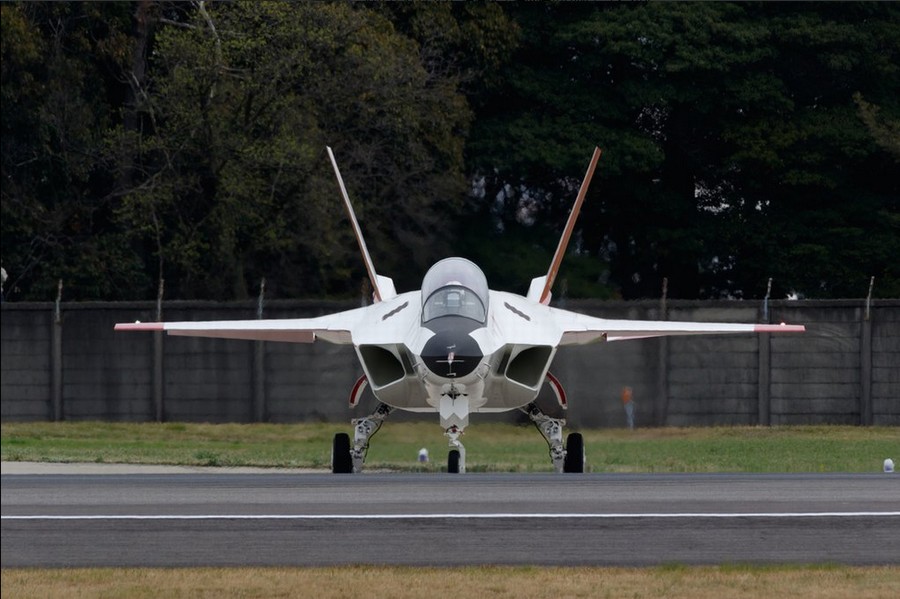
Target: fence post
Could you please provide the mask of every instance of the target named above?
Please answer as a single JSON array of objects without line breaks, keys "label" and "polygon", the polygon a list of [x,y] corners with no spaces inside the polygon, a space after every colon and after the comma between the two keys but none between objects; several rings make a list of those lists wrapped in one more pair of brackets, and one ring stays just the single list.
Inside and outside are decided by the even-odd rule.
[{"label": "fence post", "polygon": [[[265,341],[254,341],[253,393],[253,408],[254,418],[256,422],[264,422],[266,418],[265,370]],[[263,318],[263,314],[265,283],[265,278],[262,278],[260,285],[260,290],[258,298],[257,316],[258,320]]]},{"label": "fence post", "polygon": [[[769,333],[760,333],[758,337],[758,426],[771,426],[771,356],[770,337]],[[768,308],[771,290],[772,278],[769,277],[762,312],[762,322],[767,324],[771,321]]]},{"label": "fence post", "polygon": [[58,422],[63,419],[63,396],[62,389],[63,385],[62,344],[61,298],[63,286],[62,278],[58,282],[58,293],[55,303],[53,323],[52,328],[51,351],[51,415],[52,421]]},{"label": "fence post", "polygon": [[875,277],[871,276],[870,283],[863,318],[861,325],[860,356],[860,424],[864,426],[872,426],[874,422],[872,399],[872,326],[870,306]]},{"label": "fence post", "polygon": [[[163,422],[165,417],[165,412],[163,386],[163,331],[156,331],[153,333],[152,378],[152,395],[154,409],[154,413],[156,422]],[[162,301],[164,293],[164,280],[161,276],[159,280],[157,303],[156,318],[156,322],[162,322]]]},{"label": "fence post", "polygon": [[[667,335],[659,338],[659,348],[656,411],[654,420],[657,426],[665,426],[667,421],[668,411],[668,376],[669,362],[668,357],[669,349],[668,347],[669,343]],[[662,283],[662,291],[660,303],[660,320],[667,320],[667,277],[664,277]]]}]

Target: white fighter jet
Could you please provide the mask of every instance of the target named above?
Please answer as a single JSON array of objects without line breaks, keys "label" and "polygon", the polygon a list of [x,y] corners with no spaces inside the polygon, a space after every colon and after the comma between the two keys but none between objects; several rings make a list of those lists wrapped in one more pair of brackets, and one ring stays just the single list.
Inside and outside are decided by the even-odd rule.
[{"label": "white fighter jet", "polygon": [[373,305],[315,318],[189,322],[126,323],[114,325],[118,331],[166,331],[169,335],[303,343],[318,341],[353,345],[364,373],[350,392],[350,404],[355,407],[367,385],[380,403],[371,415],[353,420],[353,440],[346,432],[334,435],[331,470],[336,473],[361,472],[371,437],[394,409],[437,413],[450,445],[447,472],[465,473],[465,450],[459,439],[469,422],[469,414],[520,410],[527,414],[547,441],[553,466],[560,472],[584,472],[584,443],[580,433],[569,434],[564,444],[562,430],[565,421],[548,416],[534,403],[543,384],[549,384],[562,408],[567,408],[566,392],[549,370],[559,346],[676,335],[803,332],[804,326],[694,322],[615,320],[593,317],[549,306],[551,290],[601,152],[596,148],[547,274],[532,280],[527,296],[489,289],[485,275],[474,262],[455,256],[435,263],[423,278],[421,290],[397,293],[391,279],[376,273],[331,148],[327,148],[373,289]]}]

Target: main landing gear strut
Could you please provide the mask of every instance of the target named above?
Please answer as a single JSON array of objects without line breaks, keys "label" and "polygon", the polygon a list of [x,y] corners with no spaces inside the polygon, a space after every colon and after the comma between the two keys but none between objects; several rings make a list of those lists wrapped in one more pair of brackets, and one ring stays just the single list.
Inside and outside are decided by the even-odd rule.
[{"label": "main landing gear strut", "polygon": [[354,439],[351,447],[349,435],[345,433],[338,433],[334,436],[332,455],[332,473],[357,473],[362,471],[370,439],[380,428],[387,416],[392,412],[393,408],[384,403],[380,403],[371,416],[351,421],[354,428]]},{"label": "main landing gear strut", "polygon": [[521,409],[532,421],[548,443],[550,456],[553,465],[557,472],[572,473],[583,473],[585,460],[583,438],[580,433],[569,433],[564,448],[562,430],[566,420],[553,418],[542,412],[534,402]]}]

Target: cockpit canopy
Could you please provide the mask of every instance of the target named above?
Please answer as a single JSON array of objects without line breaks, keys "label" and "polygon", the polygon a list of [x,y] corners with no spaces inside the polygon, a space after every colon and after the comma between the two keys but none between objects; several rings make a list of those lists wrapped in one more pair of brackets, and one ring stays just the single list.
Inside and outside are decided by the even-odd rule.
[{"label": "cockpit canopy", "polygon": [[482,323],[486,323],[489,293],[486,277],[476,264],[466,259],[453,257],[438,261],[425,275],[422,285],[423,311],[423,323],[441,316],[454,315],[466,317]]}]

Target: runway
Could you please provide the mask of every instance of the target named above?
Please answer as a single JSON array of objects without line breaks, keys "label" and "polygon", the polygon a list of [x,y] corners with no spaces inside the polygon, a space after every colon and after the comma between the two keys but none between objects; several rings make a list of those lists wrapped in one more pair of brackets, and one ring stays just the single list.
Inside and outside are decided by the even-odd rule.
[{"label": "runway", "polygon": [[5,464],[2,479],[2,567],[281,566],[360,564],[395,564],[441,566],[476,564],[592,565],[642,566],[663,564],[786,563],[900,564],[900,476],[884,474],[773,475],[769,474],[572,474],[379,474],[345,475],[279,472],[232,473],[158,470],[143,473],[9,474]]}]

